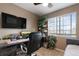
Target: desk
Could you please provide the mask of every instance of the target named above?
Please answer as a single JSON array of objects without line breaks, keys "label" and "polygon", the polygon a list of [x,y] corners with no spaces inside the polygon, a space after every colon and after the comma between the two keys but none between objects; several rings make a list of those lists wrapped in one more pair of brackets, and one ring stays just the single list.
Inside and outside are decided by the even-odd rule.
[{"label": "desk", "polygon": [[29,38],[25,39],[21,39],[13,41],[9,40],[11,39],[5,40],[0,40],[0,48],[6,46],[14,45],[17,44],[25,42],[28,42],[29,40]]}]

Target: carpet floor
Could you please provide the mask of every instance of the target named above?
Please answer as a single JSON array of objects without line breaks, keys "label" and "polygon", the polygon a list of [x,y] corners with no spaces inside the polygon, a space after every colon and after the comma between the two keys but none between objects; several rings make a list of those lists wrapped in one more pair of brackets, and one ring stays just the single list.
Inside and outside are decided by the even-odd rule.
[{"label": "carpet floor", "polygon": [[34,53],[38,55],[36,56],[63,56],[64,54],[65,53],[55,49],[50,49],[44,48],[43,47],[41,48],[35,52]]}]

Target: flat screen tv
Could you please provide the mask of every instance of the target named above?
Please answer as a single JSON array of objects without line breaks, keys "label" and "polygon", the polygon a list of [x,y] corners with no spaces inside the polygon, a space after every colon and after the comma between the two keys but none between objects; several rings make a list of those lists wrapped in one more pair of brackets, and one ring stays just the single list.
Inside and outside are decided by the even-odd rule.
[{"label": "flat screen tv", "polygon": [[25,29],[26,27],[26,18],[18,17],[10,14],[4,13],[1,14],[2,20],[2,28],[12,28]]}]

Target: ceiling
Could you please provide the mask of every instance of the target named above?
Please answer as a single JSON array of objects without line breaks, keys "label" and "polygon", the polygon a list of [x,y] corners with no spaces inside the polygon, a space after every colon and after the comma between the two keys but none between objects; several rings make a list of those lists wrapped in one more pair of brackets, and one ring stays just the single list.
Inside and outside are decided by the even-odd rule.
[{"label": "ceiling", "polygon": [[46,7],[41,4],[36,6],[32,3],[13,3],[16,5],[22,8],[24,8],[24,9],[29,11],[37,15],[41,16],[55,11],[69,6],[76,4],[77,3],[53,3],[52,2],[53,6],[52,8]]}]

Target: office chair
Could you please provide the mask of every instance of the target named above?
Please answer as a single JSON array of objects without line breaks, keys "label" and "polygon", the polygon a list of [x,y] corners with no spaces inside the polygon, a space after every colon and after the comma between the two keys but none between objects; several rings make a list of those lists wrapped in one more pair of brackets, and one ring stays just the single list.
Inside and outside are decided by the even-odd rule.
[{"label": "office chair", "polygon": [[30,32],[29,39],[30,40],[27,48],[27,55],[30,55],[31,56],[33,52],[34,52],[40,48],[41,46],[42,33],[40,32],[32,32],[31,34]]}]

